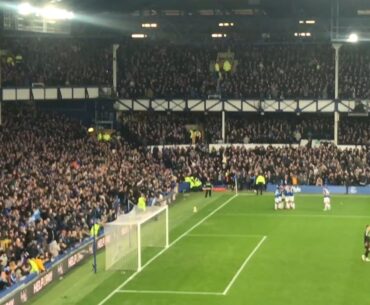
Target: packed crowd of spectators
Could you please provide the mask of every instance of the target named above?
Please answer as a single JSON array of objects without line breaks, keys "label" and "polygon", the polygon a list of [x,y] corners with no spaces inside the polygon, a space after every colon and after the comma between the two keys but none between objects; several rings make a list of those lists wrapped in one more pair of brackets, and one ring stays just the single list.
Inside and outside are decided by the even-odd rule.
[{"label": "packed crowd of spectators", "polygon": [[[130,138],[142,145],[170,145],[203,143],[214,144],[222,140],[222,119],[220,113],[191,113],[137,112],[133,113],[123,112],[120,118],[122,128],[127,131],[126,138]],[[225,130],[226,143],[253,144],[259,143],[268,144],[300,143],[301,139],[334,140],[334,120],[333,115],[320,115],[314,114],[298,116],[294,114],[288,115],[266,114],[262,116],[258,114],[248,114],[226,113]],[[339,124],[339,144],[346,145],[370,145],[370,122],[368,117],[349,117],[342,115]],[[198,140],[193,139],[193,130],[199,130],[201,135]]]},{"label": "packed crowd of spectators", "polygon": [[192,144],[191,136],[185,126],[191,122],[189,117],[183,114],[177,115],[162,113],[154,113],[143,112],[139,113],[123,113],[120,119],[123,129],[127,130],[126,138],[128,138],[128,133],[134,140],[139,141],[144,145],[153,145],[176,144]]},{"label": "packed crowd of spectators", "polygon": [[24,37],[22,38],[5,38],[1,40],[0,47],[2,54],[0,57],[2,70],[2,85],[6,87],[39,85],[52,86],[58,86],[89,85],[93,84],[98,85],[106,85],[112,83],[112,48],[111,43],[105,40],[97,39],[82,39],[43,37]]},{"label": "packed crowd of spectators", "polygon": [[343,117],[340,122],[339,127],[340,125],[339,132],[339,143],[342,144],[365,145],[370,145],[370,121],[368,117]]},{"label": "packed crowd of spectators", "polygon": [[227,184],[232,180],[232,176],[237,174],[240,183],[247,183],[260,173],[266,176],[268,182],[275,183],[280,183],[286,176],[295,177],[299,184],[316,185],[320,178],[325,184],[338,185],[348,183],[354,185],[366,185],[370,183],[370,152],[366,149],[341,149],[331,144],[324,144],[319,147],[302,146],[295,148],[288,146],[280,148],[258,146],[252,149],[241,147],[231,146],[227,148],[214,149],[210,152],[204,147],[200,146],[196,147],[163,149],[162,155],[178,177],[179,181],[183,181],[185,176],[192,175],[204,181],[209,178],[214,182],[218,181]]},{"label": "packed crowd of spectators", "polygon": [[328,116],[321,117],[317,116],[305,116],[303,117],[294,115],[281,117],[275,115],[267,116],[254,115],[242,116],[228,116],[226,132],[226,143],[242,143],[246,144],[251,143],[300,143],[301,139],[321,139],[326,140],[333,139],[333,120]]},{"label": "packed crowd of spectators", "polygon": [[339,96],[342,98],[361,98],[366,99],[370,98],[370,88],[369,83],[370,79],[369,75],[370,71],[370,49],[367,45],[353,46],[344,45],[340,50],[339,73]]},{"label": "packed crowd of spectators", "polygon": [[265,98],[269,99],[300,98],[327,98],[333,95],[333,80],[334,74],[333,67],[333,51],[329,45],[281,46],[267,45],[263,46],[243,45],[235,45],[234,53],[235,63],[235,72],[223,73],[222,81],[218,84],[218,74],[213,69],[212,64],[216,60],[218,52],[227,51],[216,46],[212,48],[168,45],[160,46],[153,46],[149,44],[144,44],[140,46],[133,45],[125,50],[122,65],[124,72],[121,79],[121,97],[174,98],[205,98],[210,95],[219,94],[225,98]]},{"label": "packed crowd of spectators", "polygon": [[131,113],[123,112],[120,117],[121,129],[125,134],[125,138],[131,138],[133,142],[138,142],[143,145],[169,145],[188,144],[211,143],[215,143],[222,138],[221,132],[221,114],[209,114],[205,115],[202,113],[179,113],[173,112],[169,113],[159,112],[139,112]]},{"label": "packed crowd of spectators", "polygon": [[[13,38],[9,37],[2,40],[1,48],[7,52],[2,57],[2,77],[4,86],[29,86],[34,83],[62,86],[69,85],[112,85],[112,43],[120,44],[117,57],[118,69],[118,95],[123,98],[204,98],[217,94],[224,98],[279,99],[334,99],[334,50],[330,44],[278,44],[253,45],[242,42],[232,42],[225,44],[215,42],[201,45],[176,45],[162,41],[132,41],[125,39],[62,38],[36,37]],[[345,99],[370,97],[369,77],[370,69],[370,47],[361,46],[344,46],[340,51],[339,97]],[[221,76],[213,69],[218,53],[229,51],[234,54],[233,72],[221,72]]]},{"label": "packed crowd of spectators", "polygon": [[32,271],[32,263],[52,260],[89,236],[89,230],[95,216],[100,223],[115,219],[117,208],[113,203],[118,194],[123,210],[127,207],[128,201],[136,202],[141,193],[154,197],[167,192],[171,189],[173,182],[172,171],[155,160],[145,148],[131,148],[119,140],[114,140],[109,143],[98,142],[96,137],[88,136],[86,130],[79,124],[60,117],[41,114],[20,113],[4,115],[5,121],[0,131],[0,202],[0,288],[7,287],[18,281]]}]

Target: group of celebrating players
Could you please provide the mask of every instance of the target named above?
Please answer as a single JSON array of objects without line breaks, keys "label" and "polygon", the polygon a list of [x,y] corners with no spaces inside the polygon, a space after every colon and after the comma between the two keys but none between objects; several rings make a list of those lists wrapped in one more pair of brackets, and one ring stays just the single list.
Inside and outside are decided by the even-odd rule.
[{"label": "group of celebrating players", "polygon": [[294,193],[293,186],[289,185],[277,185],[275,192],[275,207],[274,205],[275,210],[282,209],[295,209]]},{"label": "group of celebrating players", "polygon": [[[275,201],[274,208],[275,210],[282,209],[295,209],[294,190],[293,186],[288,184],[283,184],[281,185],[277,185],[276,188],[274,196],[275,196]],[[324,211],[330,211],[331,209],[330,197],[330,193],[328,189],[325,187],[323,187],[323,194],[324,198],[323,202],[324,204]]]},{"label": "group of celebrating players", "polygon": [[[274,208],[275,210],[282,209],[295,209],[294,192],[293,185],[283,184],[281,185],[277,185],[274,196],[275,196],[275,201]],[[370,255],[370,225],[366,225],[365,229],[364,238],[365,253],[361,256],[363,261],[370,262],[369,253]],[[330,197],[330,193],[328,189],[324,185],[323,190],[323,197],[324,211],[330,211],[331,209]]]}]

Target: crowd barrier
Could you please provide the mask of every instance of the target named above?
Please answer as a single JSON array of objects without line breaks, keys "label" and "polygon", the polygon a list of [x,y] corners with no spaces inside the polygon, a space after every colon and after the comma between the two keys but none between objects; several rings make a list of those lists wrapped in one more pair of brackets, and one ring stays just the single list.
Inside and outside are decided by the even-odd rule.
[{"label": "crowd barrier", "polygon": [[[252,143],[248,144],[236,143],[230,144],[232,143],[218,144],[207,144],[208,151],[216,150],[217,152],[220,148],[237,147],[241,147],[247,149],[254,149],[258,147],[262,147],[267,148],[267,147],[280,148],[284,148],[288,147],[297,148],[307,145],[308,141],[307,139],[303,139],[299,144],[279,144],[257,143]],[[177,145],[153,145],[149,146],[151,151],[156,147],[160,152],[164,149],[185,149],[193,147],[197,145],[185,144]],[[358,149],[361,150],[367,147],[363,145],[337,145],[337,147],[343,150]],[[312,147],[318,147],[325,143],[333,143],[333,140],[321,140],[313,139],[312,142]]]},{"label": "crowd barrier", "polygon": [[[93,255],[93,238],[89,238],[80,244],[71,249],[52,263],[48,265],[46,265],[47,271],[41,274],[32,274],[26,277],[26,279],[18,283],[6,290],[0,293],[0,305],[17,305],[24,304],[34,296],[40,293],[44,288],[62,277],[72,269],[77,266],[82,262]],[[176,198],[176,193],[168,193],[160,204],[171,204]],[[97,250],[103,249],[105,246],[105,236],[103,235],[98,237],[96,242]]]}]

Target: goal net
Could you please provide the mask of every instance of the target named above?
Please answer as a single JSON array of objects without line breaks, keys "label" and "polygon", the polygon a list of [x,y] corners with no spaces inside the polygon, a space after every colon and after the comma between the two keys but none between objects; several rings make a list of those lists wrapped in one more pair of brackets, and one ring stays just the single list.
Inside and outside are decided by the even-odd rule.
[{"label": "goal net", "polygon": [[146,209],[146,211],[142,211],[135,209],[128,214],[120,215],[116,221],[106,224],[105,229],[106,242],[105,265],[105,270],[130,270],[139,271],[144,264],[166,247],[168,247],[169,240],[168,231],[168,206],[159,207],[155,206]]}]

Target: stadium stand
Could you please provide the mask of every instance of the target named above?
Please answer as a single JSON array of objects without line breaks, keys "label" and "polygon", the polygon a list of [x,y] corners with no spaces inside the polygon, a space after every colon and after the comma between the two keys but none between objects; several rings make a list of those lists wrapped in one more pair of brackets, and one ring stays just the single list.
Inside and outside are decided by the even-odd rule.
[{"label": "stadium stand", "polygon": [[[158,197],[169,192],[177,181],[184,181],[186,176],[194,176],[205,182],[209,177],[212,182],[230,185],[235,174],[240,178],[241,186],[251,187],[256,174],[262,172],[270,183],[278,183],[287,173],[301,184],[336,184],[366,185],[370,178],[370,155],[367,149],[341,149],[330,144],[313,147],[309,144],[298,148],[257,147],[252,149],[236,147],[209,151],[204,143],[214,143],[221,139],[221,114],[132,113],[123,115],[120,120],[123,139],[116,137],[109,143],[101,142],[87,133],[84,126],[66,118],[47,114],[8,111],[0,134],[1,148],[0,211],[0,290],[9,287],[31,273],[44,271],[44,263],[54,259],[90,236],[94,215],[103,223],[115,219],[117,210],[113,203],[118,193],[123,210],[131,202],[136,203],[141,193],[148,197]],[[186,98],[202,99],[216,93],[225,98],[284,99],[334,99],[334,50],[327,44],[305,45],[249,45],[241,42],[228,45],[238,60],[234,73],[216,73],[211,66],[219,51],[225,51],[225,46],[216,44],[207,47],[183,46],[153,42],[125,42],[119,50],[119,68],[118,91],[121,98]],[[3,42],[8,54],[2,57],[2,78],[4,87],[41,85],[46,86],[100,85],[112,83],[112,64],[111,41],[97,39],[29,38],[16,39],[7,37]],[[229,114],[226,120],[226,139],[228,143],[299,143],[301,139],[329,140],[333,138],[333,116],[306,115],[290,117]],[[351,46],[342,48],[340,83],[340,98],[369,98],[369,48]],[[339,144],[370,145],[370,124],[367,120],[343,117],[340,123]],[[146,146],[163,144],[197,144],[193,147],[179,148],[150,149]]]},{"label": "stadium stand", "polygon": [[165,167],[144,148],[132,149],[119,140],[106,143],[97,141],[95,137],[91,137],[80,124],[58,116],[24,113],[6,113],[6,119],[0,133],[1,174],[0,217],[1,230],[0,234],[1,288],[7,288],[30,273],[43,270],[35,266],[33,260],[45,262],[52,260],[89,236],[94,216],[102,223],[113,220],[117,208],[113,206],[114,198],[118,193],[121,198],[122,209],[126,208],[128,200],[135,202],[142,191],[149,196],[158,196],[171,190],[173,179],[171,171]]},{"label": "stadium stand", "polygon": [[2,49],[6,50],[7,54],[1,57],[2,63],[2,84],[4,87],[23,86],[32,86],[32,84],[41,84],[47,86],[92,85],[96,84],[100,85],[111,84],[112,74],[111,62],[112,54],[110,43],[106,40],[97,39],[40,37],[28,37],[16,38],[8,37],[1,41],[1,45]]},{"label": "stadium stand", "polygon": [[[333,139],[334,124],[332,115],[325,115],[307,114],[298,116],[294,114],[288,115],[269,114],[259,115],[229,113],[226,117],[226,143],[261,143],[266,144],[281,143],[299,143],[303,139],[315,139],[328,140]],[[122,128],[131,134],[131,143],[139,139],[141,144],[153,145],[193,144],[191,129],[199,129],[202,135],[197,143],[215,143],[221,139],[221,118],[220,114],[191,113],[193,114],[155,112],[155,115],[147,112],[126,113],[121,115]],[[345,145],[368,145],[370,141],[370,124],[366,118],[354,118],[343,116],[339,125],[339,143]]]},{"label": "stadium stand", "polygon": [[[344,150],[328,144],[317,148],[305,147],[268,148],[258,147],[251,149],[232,147],[209,152],[206,146],[201,145],[185,148],[173,148],[148,150],[142,146],[138,148],[130,147],[121,139],[115,137],[108,143],[98,141],[87,133],[83,126],[66,118],[43,114],[22,113],[8,113],[0,134],[1,139],[1,214],[0,219],[1,229],[1,275],[3,288],[11,285],[35,270],[34,263],[47,262],[88,237],[94,215],[103,223],[115,219],[116,208],[113,204],[115,195],[120,193],[123,210],[128,200],[136,202],[141,192],[149,196],[159,196],[170,191],[176,181],[184,181],[186,176],[194,176],[203,181],[210,177],[214,183],[230,184],[235,173],[248,188],[256,173],[263,171],[269,182],[277,183],[287,174],[298,179],[299,183],[315,185],[320,178],[327,184],[343,184],[348,177],[353,185],[367,184],[370,178],[369,155],[367,151],[358,149]],[[138,128],[138,137],[150,127],[160,133],[166,118],[164,114],[153,120],[154,124]],[[343,139],[352,138],[356,135],[358,124],[366,124],[359,122],[351,124],[346,123],[347,128]],[[183,121],[174,119],[169,122],[171,129],[180,128],[178,142],[186,138],[182,131]],[[260,124],[273,124],[278,130],[285,127],[286,121],[268,119]],[[264,139],[266,129],[257,127],[254,137]],[[367,141],[368,133],[363,130],[360,141]],[[324,131],[326,125],[319,121]],[[138,127],[142,123],[135,118]],[[159,136],[148,134],[154,138]]]},{"label": "stadium stand", "polygon": [[[163,42],[131,42],[124,40],[118,54],[119,75],[118,80],[118,90],[121,98],[204,98],[218,91],[224,98],[301,99],[334,99],[334,50],[330,44],[252,45],[241,42],[228,44],[226,48],[223,44],[212,44],[208,46],[179,46]],[[2,58],[2,77],[4,86],[29,86],[33,83],[62,86],[67,85],[112,84],[112,58],[111,41],[106,39],[72,38],[14,38],[8,37],[1,43],[9,53]],[[370,55],[368,49],[360,46],[345,46],[341,51],[340,98],[369,98],[368,76],[370,67],[367,63]],[[234,74],[224,72],[218,88],[218,77],[211,64],[216,58],[218,52],[228,51],[234,52],[237,63]]]}]

